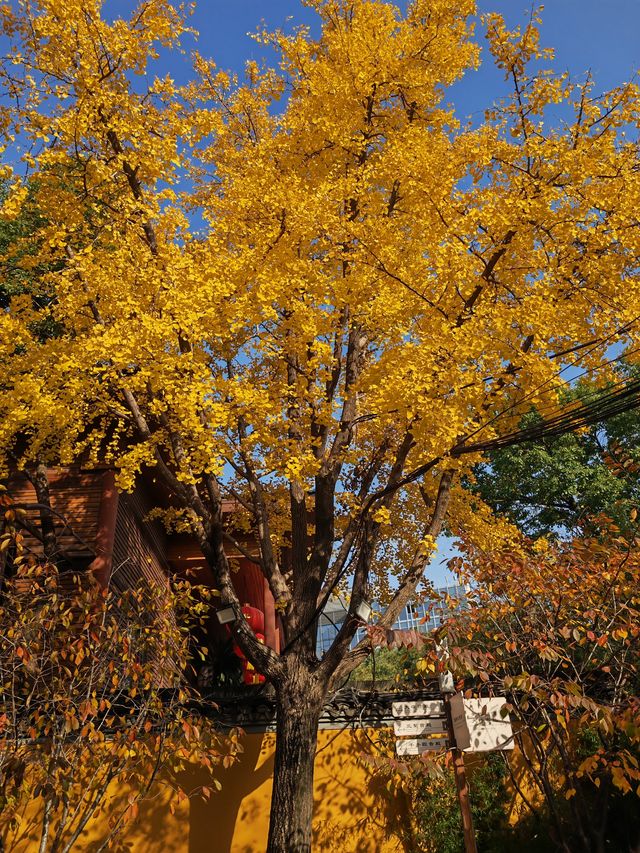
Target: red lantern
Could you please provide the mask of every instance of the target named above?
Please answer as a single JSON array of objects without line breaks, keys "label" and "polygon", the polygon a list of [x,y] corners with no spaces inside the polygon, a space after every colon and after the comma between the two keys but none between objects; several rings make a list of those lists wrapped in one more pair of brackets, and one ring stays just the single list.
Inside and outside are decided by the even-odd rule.
[{"label": "red lantern", "polygon": [[264,683],[265,677],[255,671],[254,667],[247,661],[243,661],[243,683],[249,685]]},{"label": "red lantern", "polygon": [[248,685],[264,683],[266,677],[256,672],[254,666],[246,659],[242,661],[243,678],[243,682]]},{"label": "red lantern", "polygon": [[[255,668],[247,658],[239,644],[234,642],[232,646],[232,651],[241,660],[243,684],[250,685],[260,684],[265,682],[265,677],[255,671]],[[245,604],[242,608],[242,613],[249,626],[253,631],[258,642],[265,644],[264,625],[264,612],[249,605]]]},{"label": "red lantern", "polygon": [[[244,652],[238,643],[233,643],[232,650],[235,655],[242,660],[246,660],[246,656]],[[260,633],[256,633],[256,638],[259,643],[264,644],[265,642],[265,636]]]},{"label": "red lantern", "polygon": [[245,604],[242,608],[242,614],[251,628],[256,633],[264,633],[265,620],[263,611],[248,604]]}]

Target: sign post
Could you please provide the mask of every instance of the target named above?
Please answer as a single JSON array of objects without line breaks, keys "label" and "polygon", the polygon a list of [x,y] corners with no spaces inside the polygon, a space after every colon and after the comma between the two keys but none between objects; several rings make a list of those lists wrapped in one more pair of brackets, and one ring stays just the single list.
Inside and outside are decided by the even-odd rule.
[{"label": "sign post", "polygon": [[439,738],[406,738],[396,741],[396,752],[399,757],[411,755],[420,755],[426,752],[431,751],[439,752],[447,748],[448,743],[447,738],[437,737]]},{"label": "sign post", "polygon": [[430,751],[440,752],[451,748],[455,781],[463,828],[465,853],[477,853],[470,801],[470,793],[464,765],[463,750],[474,752],[513,749],[513,733],[504,697],[465,699],[462,693],[456,692],[452,673],[445,669],[439,674],[440,699],[405,700],[392,703],[393,726],[396,739],[396,752],[399,757],[423,754]]},{"label": "sign post", "polygon": [[469,747],[469,732],[466,726],[463,700],[461,695],[445,693],[443,696],[451,738],[453,743],[452,756],[456,786],[463,827],[465,853],[478,853],[472,817],[469,794],[469,788],[466,776],[462,749]]},{"label": "sign post", "polygon": [[400,757],[412,755],[419,755],[429,751],[442,751],[448,747],[448,728],[445,714],[444,703],[440,700],[425,699],[414,701],[400,701],[392,703],[393,726],[396,739],[396,754]]}]

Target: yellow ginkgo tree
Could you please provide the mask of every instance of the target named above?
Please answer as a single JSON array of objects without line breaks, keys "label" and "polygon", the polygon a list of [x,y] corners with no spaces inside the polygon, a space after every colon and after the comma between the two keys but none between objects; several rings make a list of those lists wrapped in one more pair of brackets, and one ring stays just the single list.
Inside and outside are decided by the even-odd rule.
[{"label": "yellow ginkgo tree", "polygon": [[[29,180],[4,173],[10,184],[0,215],[10,222],[31,206],[37,213],[27,252],[19,239],[7,251],[4,263],[25,266],[24,286],[0,317],[0,453],[29,462],[67,463],[80,457],[116,467],[121,489],[131,489],[143,468],[154,468],[202,549],[227,604],[239,607],[224,550],[223,498],[233,497],[258,537],[261,563],[281,616],[285,642],[279,656],[259,642],[242,617],[236,624],[238,643],[275,689],[278,723],[269,851],[306,851],[310,848],[313,766],[318,716],[326,695],[367,653],[351,647],[362,599],[381,601],[380,626],[389,627],[422,581],[443,524],[495,549],[512,531],[459,485],[485,450],[578,427],[636,403],[636,387],[606,388],[609,361],[625,350],[632,362],[638,338],[640,237],[637,85],[631,83],[597,97],[589,79],[580,86],[545,69],[552,57],[540,47],[535,19],[520,31],[509,32],[498,15],[484,19],[490,52],[513,89],[477,127],[463,127],[446,101],[446,88],[479,62],[472,0],[414,0],[406,10],[375,0],[306,0],[321,18],[321,33],[260,34],[281,57],[276,71],[250,63],[241,81],[195,55],[192,80],[184,86],[154,72],[165,52],[178,49],[187,26],[182,11],[165,0],[146,0],[122,21],[98,0],[22,0],[1,10],[8,49],[1,71],[5,97],[1,117],[9,155],[21,146]],[[349,598],[349,614],[322,660],[315,655],[318,617],[326,601],[339,589]],[[557,392],[579,368],[603,390],[580,408],[561,409]],[[543,420],[523,432],[519,420],[534,404]]]}]

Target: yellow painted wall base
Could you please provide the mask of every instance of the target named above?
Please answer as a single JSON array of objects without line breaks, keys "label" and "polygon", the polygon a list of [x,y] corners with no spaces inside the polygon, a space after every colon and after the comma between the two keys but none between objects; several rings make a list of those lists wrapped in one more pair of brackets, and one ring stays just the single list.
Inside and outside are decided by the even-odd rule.
[{"label": "yellow painted wall base", "polygon": [[[275,740],[273,734],[247,735],[243,738],[244,752],[238,763],[228,770],[220,769],[217,775],[224,788],[218,793],[213,793],[208,802],[197,797],[177,805],[174,816],[170,814],[167,791],[159,790],[156,798],[142,804],[136,823],[127,827],[125,838],[130,853],[263,853],[267,839]],[[315,774],[314,851],[325,853],[406,853],[406,849],[395,830],[401,824],[407,825],[408,817],[404,800],[391,798],[380,786],[379,781],[357,758],[366,749],[362,732],[320,731]],[[17,836],[6,837],[6,849],[12,853],[30,853],[38,848],[32,821],[26,816]],[[103,815],[92,823],[74,850],[84,853],[98,849],[108,815]],[[190,774],[184,785],[194,788],[208,784],[206,771]],[[117,796],[126,799],[126,792],[122,790]]]}]

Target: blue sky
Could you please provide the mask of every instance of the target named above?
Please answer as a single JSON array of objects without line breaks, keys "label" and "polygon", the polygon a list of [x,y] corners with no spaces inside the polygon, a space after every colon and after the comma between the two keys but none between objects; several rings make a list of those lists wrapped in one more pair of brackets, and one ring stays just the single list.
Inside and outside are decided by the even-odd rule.
[{"label": "blue sky", "polygon": [[[548,0],[543,12],[542,45],[556,48],[555,68],[579,78],[590,68],[596,81],[596,91],[606,89],[629,79],[640,66],[640,0]],[[297,24],[309,24],[314,32],[318,31],[318,17],[298,0],[236,0],[230,4],[216,0],[199,0],[192,23],[200,33],[198,48],[204,54],[213,58],[223,69],[240,71],[248,58],[258,60],[265,56],[265,48],[255,43],[247,34],[255,31],[263,20],[269,28],[287,28]],[[460,116],[479,115],[502,91],[501,75],[486,61],[478,72],[470,73],[450,92]],[[531,6],[524,0],[479,0],[479,12],[497,11],[504,15],[509,26],[528,21]]]},{"label": "blue sky", "polygon": [[[553,47],[557,53],[552,66],[559,72],[568,71],[572,78],[579,80],[590,70],[594,79],[596,94],[631,79],[640,67],[640,0],[548,0],[544,7],[541,40],[543,47]],[[197,49],[224,70],[241,72],[247,60],[264,60],[275,65],[276,59],[266,46],[258,44],[250,37],[263,23],[270,29],[281,28],[287,30],[301,23],[310,26],[312,35],[319,34],[319,17],[298,0],[235,0],[231,3],[220,0],[197,0],[195,13],[190,22],[198,32]],[[453,104],[460,119],[471,117],[474,122],[481,121],[485,110],[498,98],[509,92],[501,73],[493,67],[487,49],[483,47],[481,68],[468,74],[446,93],[446,101]],[[479,13],[500,12],[505,18],[508,26],[527,25],[532,5],[524,0],[478,0]],[[191,77],[189,53],[196,44],[190,39],[185,39],[186,55],[164,54],[154,69],[162,73],[169,72],[181,84]],[[436,556],[428,576],[437,584],[451,580],[444,563],[452,555],[451,542],[443,539],[440,552]],[[110,0],[105,6],[111,14],[129,16],[132,0]],[[478,24],[476,39],[481,46],[485,45],[482,25]]]},{"label": "blue sky", "polygon": [[[557,71],[568,71],[573,78],[581,79],[590,69],[595,81],[595,93],[603,91],[630,79],[640,67],[640,0],[548,0],[543,11],[542,45],[555,48],[556,56],[553,65]],[[197,46],[201,53],[214,59],[219,67],[240,72],[247,60],[274,59],[263,45],[256,44],[249,36],[263,21],[269,29],[280,28],[286,29],[299,24],[311,25],[312,33],[318,33],[318,16],[296,0],[235,0],[231,5],[219,0],[199,1],[192,23],[200,33]],[[454,104],[460,118],[472,117],[476,122],[481,120],[485,109],[506,91],[501,72],[492,67],[487,49],[483,49],[483,63],[478,71],[469,73],[448,92],[446,100]],[[509,26],[527,23],[531,6],[522,0],[479,0],[480,13],[495,11],[503,14]],[[444,540],[428,574],[437,585],[451,579],[443,562],[452,555],[451,542]],[[188,75],[188,61],[186,57],[178,64],[172,64],[170,71],[178,78]],[[482,27],[477,30],[477,40],[483,45]]]},{"label": "blue sky", "polygon": [[[542,45],[555,48],[556,56],[553,65],[557,71],[568,71],[573,78],[581,80],[589,69],[592,73],[597,93],[629,80],[640,67],[640,0],[548,0],[543,11]],[[275,58],[264,45],[257,44],[250,36],[264,23],[269,29],[287,29],[300,24],[310,25],[312,34],[319,33],[318,16],[297,0],[198,0],[191,24],[200,32],[196,47],[202,54],[213,59],[221,69],[241,72],[246,61],[265,59],[273,65]],[[501,73],[494,69],[484,47],[482,65],[478,71],[469,73],[446,94],[446,101],[454,104],[459,117],[480,121],[486,108],[507,91]],[[479,13],[495,11],[504,15],[509,26],[524,25],[529,19],[531,4],[523,0],[478,0]],[[186,55],[164,53],[154,70],[163,73],[170,72],[178,82],[184,82],[191,77],[189,53],[195,45],[191,39],[185,39]],[[430,576],[437,583],[445,581],[448,576],[441,562],[452,554],[449,544],[443,543],[444,547],[435,559]],[[128,17],[133,7],[133,0],[105,0],[105,12],[110,15]],[[480,24],[476,34],[477,41],[483,46],[483,30]]]}]

